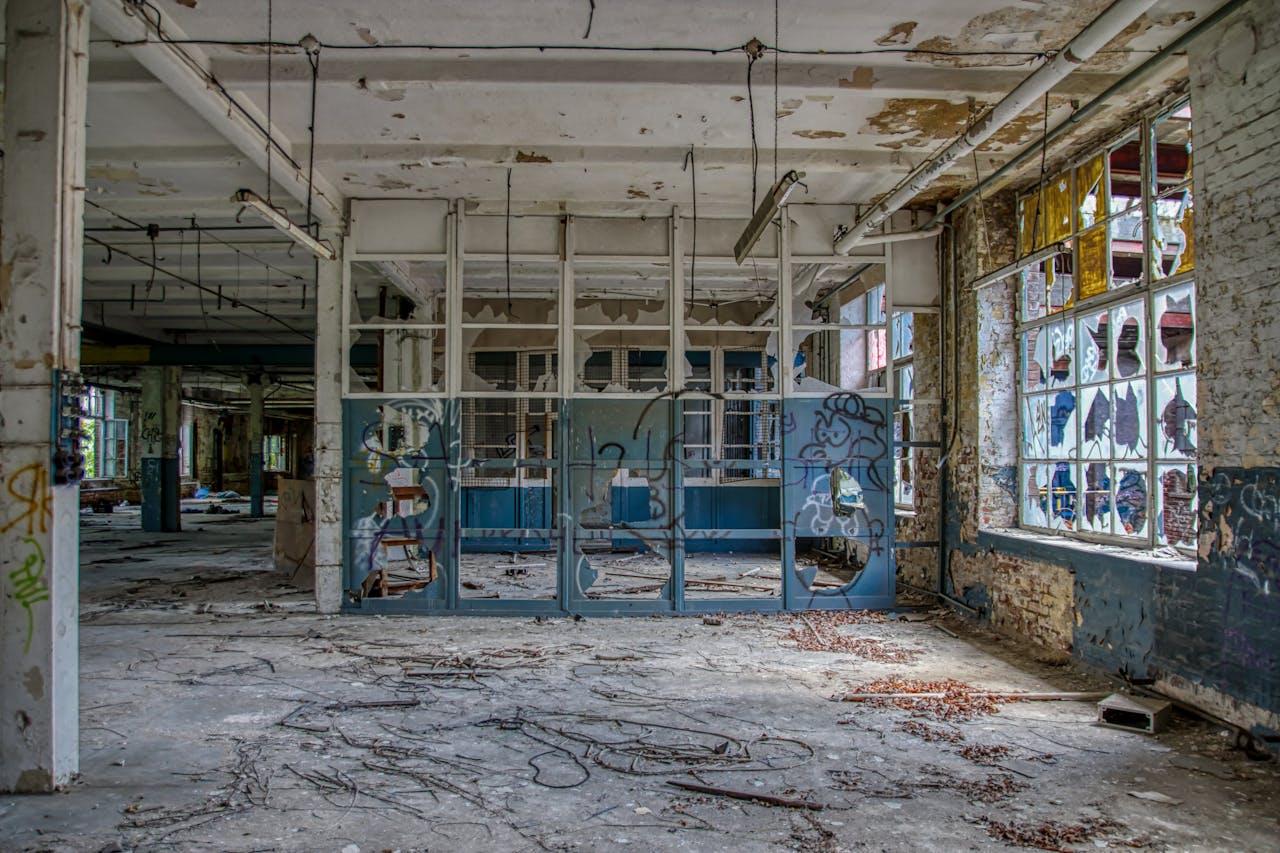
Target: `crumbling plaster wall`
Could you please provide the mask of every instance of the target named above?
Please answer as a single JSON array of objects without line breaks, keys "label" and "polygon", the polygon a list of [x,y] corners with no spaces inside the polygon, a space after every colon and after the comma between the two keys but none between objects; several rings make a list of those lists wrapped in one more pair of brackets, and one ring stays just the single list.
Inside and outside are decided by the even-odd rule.
[{"label": "crumbling plaster wall", "polygon": [[1195,155],[1198,349],[1201,483],[1199,560],[1195,570],[1122,549],[1077,548],[1008,530],[1016,524],[1016,366],[1014,285],[1006,281],[976,292],[965,283],[1012,260],[1013,198],[1008,195],[970,204],[953,219],[958,243],[959,314],[947,337],[960,342],[960,372],[953,413],[958,433],[947,470],[944,545],[948,564],[943,589],[972,608],[997,630],[1062,650],[1097,668],[1155,680],[1161,688],[1240,724],[1274,730],[1280,726],[1280,458],[1280,300],[1277,234],[1280,206],[1280,21],[1269,2],[1255,2],[1197,40],[1189,55]]}]

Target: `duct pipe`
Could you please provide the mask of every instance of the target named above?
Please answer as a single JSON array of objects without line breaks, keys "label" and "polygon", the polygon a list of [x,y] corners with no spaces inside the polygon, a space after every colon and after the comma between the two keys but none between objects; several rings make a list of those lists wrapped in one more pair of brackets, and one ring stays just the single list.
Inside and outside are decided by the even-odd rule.
[{"label": "duct pipe", "polygon": [[1082,30],[1062,49],[1043,64],[939,154],[917,167],[880,202],[834,242],[835,254],[848,254],[873,229],[931,185],[957,161],[968,154],[1035,103],[1154,4],[1157,0],[1116,0],[1108,9]]}]

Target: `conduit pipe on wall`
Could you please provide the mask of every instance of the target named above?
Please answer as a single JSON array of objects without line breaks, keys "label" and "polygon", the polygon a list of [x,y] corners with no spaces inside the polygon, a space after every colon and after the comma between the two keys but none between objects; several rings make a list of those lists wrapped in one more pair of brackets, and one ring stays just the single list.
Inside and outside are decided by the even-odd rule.
[{"label": "conduit pipe on wall", "polygon": [[848,254],[874,229],[931,185],[957,162],[1029,108],[1154,4],[1157,0],[1118,0],[1081,31],[1061,50],[1043,64],[939,154],[917,167],[884,198],[833,243],[835,254]]}]

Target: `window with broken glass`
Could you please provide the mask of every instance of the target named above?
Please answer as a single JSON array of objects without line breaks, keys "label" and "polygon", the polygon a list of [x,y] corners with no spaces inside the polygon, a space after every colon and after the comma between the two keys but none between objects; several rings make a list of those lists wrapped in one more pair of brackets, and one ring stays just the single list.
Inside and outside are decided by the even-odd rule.
[{"label": "window with broken glass", "polygon": [[1196,521],[1196,364],[1191,112],[1184,103],[1052,179],[1019,201],[1020,256],[1044,256],[1020,274],[1019,315],[1020,369],[1019,521],[1023,527],[1151,547],[1194,547]]}]

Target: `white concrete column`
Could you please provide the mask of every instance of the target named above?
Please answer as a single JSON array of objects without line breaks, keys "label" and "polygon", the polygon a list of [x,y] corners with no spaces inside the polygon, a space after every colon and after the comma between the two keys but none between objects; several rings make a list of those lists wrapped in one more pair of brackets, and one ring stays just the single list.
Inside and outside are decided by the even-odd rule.
[{"label": "white concrete column", "polygon": [[342,378],[345,367],[345,343],[342,339],[342,307],[343,258],[341,233],[334,232],[323,235],[338,251],[338,261],[318,261],[318,283],[315,366],[315,550],[315,596],[319,612],[335,612],[341,607],[343,591],[343,469],[345,456],[343,450]]},{"label": "white concrete column", "polygon": [[0,791],[47,792],[69,783],[78,766],[78,487],[52,484],[54,370],[76,371],[79,363],[85,107],[89,34],[88,3],[81,0],[9,0],[5,12],[6,39],[3,147],[3,199],[0,203]]},{"label": "white concrete column", "polygon": [[259,518],[264,515],[264,469],[263,450],[264,426],[264,388],[260,375],[253,377],[248,387],[250,404],[248,431],[249,453],[250,516]]}]

